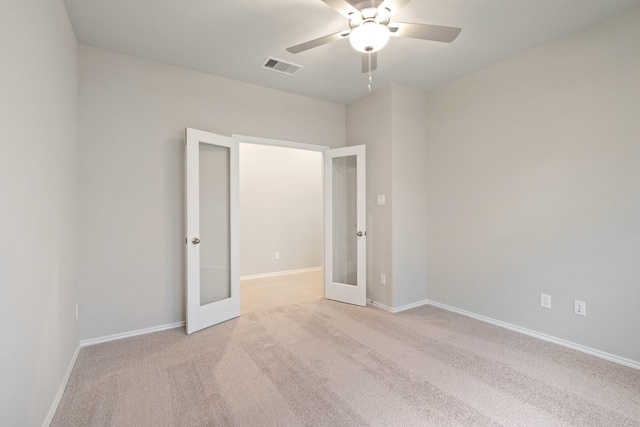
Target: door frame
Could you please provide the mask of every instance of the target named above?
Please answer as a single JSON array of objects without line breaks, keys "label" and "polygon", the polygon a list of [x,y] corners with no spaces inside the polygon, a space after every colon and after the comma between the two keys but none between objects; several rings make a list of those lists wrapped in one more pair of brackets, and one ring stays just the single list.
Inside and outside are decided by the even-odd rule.
[{"label": "door frame", "polygon": [[240,143],[248,143],[260,145],[264,145],[298,149],[309,151],[323,152],[332,148],[330,146],[318,145],[289,141],[242,135],[236,134],[232,134],[232,138],[236,139]]},{"label": "door frame", "polygon": [[[325,166],[326,152],[330,150],[338,150],[356,146],[349,146],[333,148],[329,146],[312,144],[283,140],[266,138],[237,134],[233,134],[230,136],[239,142],[237,143],[247,143],[259,145],[275,146],[279,147],[299,149],[309,151],[321,152],[323,156],[321,169],[323,173],[321,177],[323,188],[323,194],[326,195],[326,176],[327,172]],[[326,220],[327,211],[326,202],[323,195],[323,227],[325,227],[323,231],[322,248],[323,284],[323,290],[324,298],[327,299],[326,287],[327,279],[326,241]],[[365,300],[365,306],[367,301],[366,296],[367,289],[366,276],[366,272],[367,268],[365,266],[365,281],[364,286]],[[363,176],[364,181],[366,186],[366,176]],[[366,236],[364,240],[364,245],[366,245]],[[366,250],[364,263],[366,264]],[[359,258],[358,263],[363,262]],[[365,205],[366,207],[366,193],[365,196]],[[365,172],[363,167],[362,173]],[[360,166],[359,169],[358,173],[360,173]]]},{"label": "door frame", "polygon": [[[303,150],[320,152],[323,156],[322,163],[322,176],[323,194],[326,194],[326,173],[325,162],[326,152],[330,150],[338,150],[353,146],[331,148],[330,146],[326,145],[307,144],[302,142],[287,141],[277,139],[263,138],[255,136],[232,134],[231,137],[235,139],[240,143],[263,145],[269,145],[277,147],[292,148]],[[326,245],[326,237],[322,238],[322,287],[325,299],[327,297],[326,288],[327,274]],[[365,279],[364,289],[366,305],[366,300],[367,284]],[[323,206],[323,215],[326,215],[326,206]],[[366,258],[366,237],[365,239],[365,256]],[[323,236],[326,236],[327,230],[324,230]],[[324,223],[326,226],[326,217]],[[363,178],[366,180],[366,176]]]}]

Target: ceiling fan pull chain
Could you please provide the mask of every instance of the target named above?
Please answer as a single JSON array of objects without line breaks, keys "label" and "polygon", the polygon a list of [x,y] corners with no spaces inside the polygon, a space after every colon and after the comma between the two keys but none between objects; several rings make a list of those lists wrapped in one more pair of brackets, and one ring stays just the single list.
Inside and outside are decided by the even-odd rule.
[{"label": "ceiling fan pull chain", "polygon": [[368,91],[371,92],[372,77],[371,64],[371,53],[369,53],[368,56],[368,70],[369,78],[368,87]]}]

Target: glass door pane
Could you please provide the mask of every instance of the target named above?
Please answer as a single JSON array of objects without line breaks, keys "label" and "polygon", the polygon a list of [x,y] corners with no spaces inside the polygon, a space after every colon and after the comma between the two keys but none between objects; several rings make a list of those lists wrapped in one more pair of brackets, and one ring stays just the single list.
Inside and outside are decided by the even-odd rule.
[{"label": "glass door pane", "polygon": [[333,282],[356,286],[358,277],[357,270],[357,191],[357,157],[353,156],[337,157],[332,159],[332,203],[333,207],[332,216],[332,273]]},{"label": "glass door pane", "polygon": [[231,294],[230,255],[230,148],[199,142],[199,190],[200,262],[200,307],[224,299],[230,298]]},{"label": "glass door pane", "polygon": [[358,145],[325,150],[325,251],[325,298],[366,307],[367,262],[366,251],[367,240],[366,219],[366,146]]},{"label": "glass door pane", "polygon": [[238,142],[232,138],[194,129],[186,128],[185,162],[186,194],[186,236],[185,240],[186,258],[186,293],[187,311],[186,328],[188,335],[192,333],[239,316],[240,311],[239,288],[238,199]]}]

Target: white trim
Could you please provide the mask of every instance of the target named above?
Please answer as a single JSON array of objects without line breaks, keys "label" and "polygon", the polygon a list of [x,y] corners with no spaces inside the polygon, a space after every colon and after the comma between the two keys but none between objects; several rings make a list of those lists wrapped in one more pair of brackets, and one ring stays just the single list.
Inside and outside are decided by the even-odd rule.
[{"label": "white trim", "polygon": [[367,302],[373,306],[380,308],[391,313],[397,313],[402,312],[414,308],[429,304],[429,300],[424,300],[413,303],[407,304],[403,306],[393,308],[372,300],[368,299],[367,298]]},{"label": "white trim", "polygon": [[185,326],[185,321],[178,322],[152,327],[137,330],[95,338],[90,339],[82,340],[80,342],[81,347],[84,347],[93,345],[117,340],[151,333],[172,329],[179,328]]},{"label": "white trim", "polygon": [[49,411],[43,423],[43,427],[48,427],[52,422],[62,397],[65,390],[77,358],[79,354],[81,347],[81,343],[79,342],[70,361],[66,372],[62,380],[61,384],[55,397],[53,401]]},{"label": "white trim", "polygon": [[281,140],[234,134],[233,134],[232,133],[232,137],[237,140],[241,143],[249,143],[282,147],[322,152],[327,150],[331,147],[320,145],[310,144],[297,142]]},{"label": "white trim", "polygon": [[640,362],[618,356],[552,336],[491,318],[453,307],[433,301],[427,300],[427,304],[440,308],[498,326],[539,339],[550,342],[585,353],[594,356],[616,363],[636,369],[640,369]]},{"label": "white trim", "polygon": [[398,307],[393,308],[392,311],[393,313],[397,313],[411,309],[429,304],[429,300],[423,300],[421,301],[420,301],[408,304]]},{"label": "white trim", "polygon": [[272,277],[276,276],[285,275],[308,272],[319,271],[323,270],[322,265],[317,267],[306,268],[300,269],[290,270],[274,272],[265,273],[249,275],[240,276],[240,280],[254,279]]},{"label": "white trim", "polygon": [[373,306],[379,308],[388,312],[393,313],[393,308],[387,306],[378,302],[368,299],[367,298],[367,302]]}]

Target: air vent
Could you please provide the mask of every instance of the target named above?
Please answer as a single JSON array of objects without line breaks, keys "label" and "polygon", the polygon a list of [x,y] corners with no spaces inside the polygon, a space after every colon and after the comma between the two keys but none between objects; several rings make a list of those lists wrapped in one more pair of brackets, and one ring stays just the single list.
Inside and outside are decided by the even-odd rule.
[{"label": "air vent", "polygon": [[293,75],[303,68],[303,66],[291,63],[286,62],[272,57],[267,57],[265,61],[261,64],[261,68],[263,68],[285,74],[292,76]]}]

